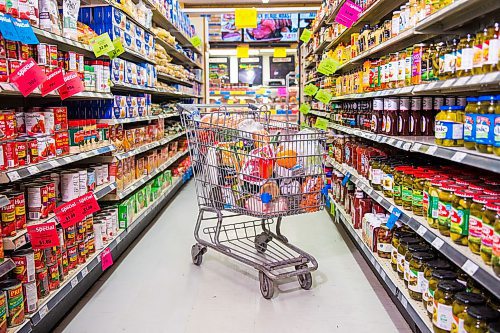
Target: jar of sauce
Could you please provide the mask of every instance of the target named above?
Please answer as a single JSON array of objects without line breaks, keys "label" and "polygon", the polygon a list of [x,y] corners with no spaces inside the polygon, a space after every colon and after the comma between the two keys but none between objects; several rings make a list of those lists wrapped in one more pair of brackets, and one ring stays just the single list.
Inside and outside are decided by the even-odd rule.
[{"label": "jar of sauce", "polygon": [[372,132],[377,134],[385,132],[383,128],[384,125],[385,127],[385,123],[383,120],[384,112],[384,108],[383,99],[379,98],[375,98],[373,101],[373,106],[372,110],[373,110],[371,117],[371,130]]},{"label": "jar of sauce", "polygon": [[500,70],[500,59],[499,55],[500,51],[500,23],[497,22],[487,27],[487,34],[483,42],[483,51],[484,61],[482,69],[483,73],[488,73]]},{"label": "jar of sauce", "polygon": [[398,103],[397,98],[385,98],[384,101],[384,112],[386,116],[385,121],[385,134],[393,136],[397,135],[397,119]]},{"label": "jar of sauce", "polygon": [[457,69],[456,73],[458,77],[468,76],[472,75],[474,55],[474,42],[475,36],[472,34],[467,34],[461,38],[459,43],[457,47],[456,64]]},{"label": "jar of sauce", "polygon": [[422,98],[420,97],[412,97],[411,99],[411,103],[409,119],[409,130],[408,128],[409,135],[414,136],[419,136],[421,135],[422,123],[421,124],[422,118]]},{"label": "jar of sauce", "polygon": [[406,136],[410,135],[411,122],[410,113],[410,98],[406,97],[401,97],[399,100],[399,108],[397,124],[397,135],[402,136]]}]

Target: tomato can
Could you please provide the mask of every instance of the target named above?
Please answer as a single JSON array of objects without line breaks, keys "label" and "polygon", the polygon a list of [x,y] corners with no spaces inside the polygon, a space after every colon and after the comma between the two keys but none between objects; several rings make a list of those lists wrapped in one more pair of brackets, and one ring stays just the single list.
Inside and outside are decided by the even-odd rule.
[{"label": "tomato can", "polygon": [[6,333],[7,331],[7,308],[6,297],[5,293],[1,292],[0,295],[0,332],[2,333]]},{"label": "tomato can", "polygon": [[87,175],[87,171],[85,168],[84,170],[80,170],[78,171],[79,177],[79,196],[82,196],[86,194],[87,192],[87,181],[88,183]]},{"label": "tomato can", "polygon": [[49,64],[48,65],[53,67],[57,67],[58,64],[57,59],[57,45],[48,45]]},{"label": "tomato can", "polygon": [[26,132],[28,136],[42,136],[46,134],[46,130],[45,117],[43,112],[39,111],[32,111],[28,112],[25,112],[24,117],[25,120]]},{"label": "tomato can", "polygon": [[[30,55],[30,45],[22,43],[19,43],[19,60],[25,61],[29,59]],[[22,1],[26,1],[24,0],[19,0]]]},{"label": "tomato can", "polygon": [[48,271],[47,267],[44,266],[39,269],[36,270],[36,279],[37,295],[39,299],[46,297],[49,293],[49,286]]},{"label": "tomato can", "polygon": [[77,242],[78,252],[78,263],[79,265],[85,263],[86,261],[86,250],[85,241],[83,241],[78,243]]},{"label": "tomato can", "polygon": [[47,191],[47,213],[49,214],[53,212],[56,207],[57,196],[56,191],[56,186],[54,181],[50,180],[49,181],[45,181],[41,183],[45,185],[46,185]]},{"label": "tomato can", "polygon": [[38,142],[36,138],[27,138],[28,152],[28,153],[30,157],[30,163],[33,164],[37,163],[39,162],[38,149]]},{"label": "tomato can", "polygon": [[19,166],[25,166],[30,164],[30,157],[28,151],[28,143],[26,139],[17,139],[16,141],[15,139],[16,145],[16,147],[15,147],[18,160]]},{"label": "tomato can", "polygon": [[62,253],[62,261],[63,275],[66,276],[68,275],[69,271],[68,253],[67,251],[66,251]]},{"label": "tomato can", "polygon": [[23,283],[35,281],[35,268],[34,251],[31,249],[23,249],[15,251],[11,254],[11,258],[15,264],[14,273],[16,278]]},{"label": "tomato can", "polygon": [[47,217],[46,208],[48,204],[48,195],[46,186],[43,184],[37,183],[27,184],[27,197],[28,219],[31,220],[39,220],[43,218]]},{"label": "tomato can", "polygon": [[16,235],[16,227],[15,204],[15,199],[13,194],[7,192],[5,193],[6,197],[9,201],[9,203],[1,207],[0,206],[1,228],[1,233],[2,237],[8,237]]},{"label": "tomato can", "polygon": [[66,172],[61,173],[61,194],[63,202],[68,202],[78,197],[80,192],[80,179],[79,172],[71,170]]},{"label": "tomato can", "polygon": [[51,247],[43,249],[44,253],[45,260],[46,266],[50,266],[54,265],[57,261],[57,251],[55,248],[57,247]]},{"label": "tomato can", "polygon": [[6,296],[7,310],[7,327],[14,327],[19,325],[23,323],[24,319],[24,302],[22,284],[18,280],[14,279],[8,279],[0,282],[0,289],[4,292]]},{"label": "tomato can", "polygon": [[46,266],[45,262],[45,258],[44,251],[41,249],[33,249],[34,253],[34,259],[35,267],[35,271],[42,268]]},{"label": "tomato can", "polygon": [[7,59],[8,68],[8,72],[11,73],[13,73],[21,66],[22,62],[16,59]]},{"label": "tomato can", "polygon": [[[8,70],[7,59],[3,58],[0,58],[0,82],[7,82],[9,73]],[[2,43],[1,36],[0,38],[0,43]]]},{"label": "tomato can", "polygon": [[17,111],[15,112],[16,124],[16,131],[18,135],[18,136],[22,136],[26,134],[26,129],[24,121],[24,112],[22,111]]},{"label": "tomato can", "polygon": [[61,200],[60,183],[60,174],[56,172],[52,172],[51,174],[50,172],[50,179],[54,182],[55,186],[56,195],[57,201],[59,201]]},{"label": "tomato can", "polygon": [[65,238],[65,242],[67,247],[74,246],[74,245],[76,241],[76,227],[77,226],[73,225],[69,227],[65,229],[64,228]]},{"label": "tomato can", "polygon": [[61,254],[57,259],[57,263],[59,274],[59,279],[61,283],[64,279],[65,275],[63,267],[62,256],[62,252]]},{"label": "tomato can", "polygon": [[78,243],[84,240],[85,238],[86,226],[84,222],[85,221],[80,221],[75,224],[76,228],[76,242]]},{"label": "tomato can", "polygon": [[6,57],[10,60],[13,59],[17,60],[18,59],[19,47],[19,43],[18,43],[14,41],[5,40]]},{"label": "tomato can", "polygon": [[70,150],[69,143],[69,135],[68,131],[62,131],[54,134],[55,146],[56,156],[63,156],[69,154]]},{"label": "tomato can", "polygon": [[101,223],[95,223],[93,224],[94,238],[93,236],[94,244],[94,249],[96,250],[100,250],[104,248],[104,244],[102,232],[103,224]]},{"label": "tomato can", "polygon": [[48,273],[49,290],[52,291],[58,288],[59,288],[60,284],[59,271],[59,267],[56,260],[56,262],[52,265],[47,265]]},{"label": "tomato can", "polygon": [[37,285],[35,280],[31,282],[29,282],[23,283],[24,310],[26,314],[30,313],[34,313],[37,309],[38,296],[37,293]]},{"label": "tomato can", "polygon": [[3,123],[0,127],[2,130],[4,134],[4,139],[13,139],[17,137],[16,126],[16,118],[15,111],[13,110],[9,110],[7,111],[3,111],[2,113]]},{"label": "tomato can", "polygon": [[37,55],[38,55],[37,59],[37,63],[40,65],[47,65],[49,64],[48,55],[48,45],[44,43],[39,43],[37,46]]},{"label": "tomato can", "polygon": [[91,236],[87,240],[87,257],[95,253],[96,249],[95,248],[95,242],[93,232]]},{"label": "tomato can", "polygon": [[38,149],[39,159],[40,161],[55,158],[56,156],[56,152],[55,139],[53,135],[46,135],[48,136],[39,137],[37,138],[38,142]]},{"label": "tomato can", "polygon": [[15,210],[16,230],[21,230],[26,228],[26,210],[25,193],[22,191],[16,191],[12,190],[7,192],[13,197],[15,208]]},{"label": "tomato can", "polygon": [[67,248],[68,266],[69,270],[71,270],[75,269],[78,263],[78,246],[76,245]]},{"label": "tomato can", "polygon": [[5,141],[3,144],[4,158],[4,162],[7,168],[15,168],[19,166],[18,156],[16,146],[17,148],[17,143],[14,141]]}]

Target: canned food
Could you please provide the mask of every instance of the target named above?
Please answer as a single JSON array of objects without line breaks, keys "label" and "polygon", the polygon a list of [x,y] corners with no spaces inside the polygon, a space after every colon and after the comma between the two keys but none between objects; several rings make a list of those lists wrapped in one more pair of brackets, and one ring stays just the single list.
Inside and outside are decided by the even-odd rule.
[{"label": "canned food", "polygon": [[48,55],[48,45],[44,43],[39,43],[37,46],[37,55],[38,55],[37,59],[37,63],[40,65],[47,65],[49,64]]},{"label": "canned food", "polygon": [[38,163],[39,161],[38,144],[38,140],[35,138],[28,138],[27,141],[28,149],[28,153],[30,157],[30,163],[33,164]]},{"label": "canned food", "polygon": [[30,156],[28,152],[28,141],[25,139],[19,139],[15,141],[16,143],[16,147],[15,147],[18,160],[18,164],[21,166],[25,166],[30,164]]},{"label": "canned food", "polygon": [[87,193],[87,171],[85,170],[79,170],[78,175],[79,173],[79,196],[81,196]]},{"label": "canned food", "polygon": [[21,282],[15,279],[8,279],[0,282],[0,289],[4,292],[6,296],[7,310],[7,327],[14,327],[19,325],[23,323],[24,319],[24,302],[22,286]]},{"label": "canned food", "polygon": [[51,248],[47,248],[43,249],[44,253],[45,261],[46,266],[50,266],[55,264],[57,260],[57,251],[55,248],[57,247],[49,247]]},{"label": "canned food", "polygon": [[63,275],[66,276],[68,275],[69,271],[68,253],[67,251],[66,251],[62,253],[62,261]]},{"label": "canned food", "polygon": [[65,229],[64,228],[65,238],[65,242],[67,247],[73,246],[75,244],[76,240],[76,225],[72,225]]},{"label": "canned food", "polygon": [[47,267],[48,271],[49,290],[52,291],[60,287],[59,268],[57,262],[52,265],[48,265]]},{"label": "canned food", "polygon": [[14,196],[6,192],[6,197],[9,201],[9,203],[1,207],[0,206],[1,227],[1,231],[2,237],[8,237],[16,235],[16,226],[15,207],[15,203]]},{"label": "canned food", "polygon": [[11,254],[11,258],[15,264],[14,272],[16,279],[24,283],[29,282],[35,281],[35,268],[34,251],[30,249],[24,249],[15,251]]},{"label": "canned food", "polygon": [[77,242],[78,254],[77,259],[79,265],[85,263],[86,261],[86,252],[85,241],[83,241],[78,243]]},{"label": "canned food", "polygon": [[4,163],[7,169],[8,168],[15,168],[19,166],[18,158],[17,149],[16,150],[17,145],[16,141],[6,141],[4,142],[3,143],[4,159]]},{"label": "canned food", "polygon": [[39,220],[43,218],[47,217],[48,195],[46,185],[34,183],[27,186],[27,196],[28,218],[30,220]]},{"label": "canned food", "polygon": [[16,111],[18,112],[15,112],[16,126],[16,131],[18,135],[18,136],[22,136],[26,134],[26,129],[24,119],[24,112],[20,111]]},{"label": "canned food", "polygon": [[80,221],[75,224],[76,228],[76,241],[77,243],[83,241],[85,238],[86,226],[84,223],[84,221]]},{"label": "canned food", "polygon": [[44,181],[46,182],[42,182],[46,185],[47,189],[47,196],[48,200],[47,209],[49,214],[53,212],[55,210],[57,201],[56,192],[56,186],[54,181]]},{"label": "canned food", "polygon": [[94,168],[88,168],[87,171],[87,191],[93,191],[96,187],[96,169]]},{"label": "canned food", "polygon": [[7,306],[5,293],[1,292],[0,295],[0,332],[4,333],[7,332]]},{"label": "canned food", "polygon": [[37,289],[36,281],[32,281],[32,282],[23,283],[23,287],[24,307],[25,313],[34,313],[37,309],[37,304],[38,300]]},{"label": "canned food", "polygon": [[56,150],[55,139],[53,135],[50,135],[42,137],[38,137],[38,149],[39,159],[40,161],[50,159],[56,157]]},{"label": "canned food", "polygon": [[30,112],[25,112],[25,120],[26,132],[28,136],[42,136],[46,134],[46,130],[45,117],[43,112],[38,112],[32,111]]},{"label": "canned food", "polygon": [[15,212],[16,230],[21,230],[26,228],[26,207],[25,196],[24,192],[20,191],[8,191],[8,194],[13,197],[15,208]]},{"label": "canned food", "polygon": [[15,113],[12,109],[8,111],[3,111],[2,114],[2,123],[0,124],[0,128],[4,134],[4,139],[13,139],[17,137],[16,126],[16,118]]},{"label": "canned food", "polygon": [[66,274],[64,272],[62,257],[62,253],[60,257],[59,255],[57,259],[57,264],[59,272],[59,279],[61,283],[63,281]]},{"label": "canned food", "polygon": [[71,270],[75,269],[78,263],[78,249],[77,245],[75,245],[67,248],[68,266],[69,270]]},{"label": "canned food", "polygon": [[96,250],[100,250],[104,248],[104,242],[102,233],[103,225],[102,223],[95,223],[93,224],[94,238],[94,246]]},{"label": "canned food", "polygon": [[87,257],[95,253],[96,249],[95,248],[95,243],[94,236],[92,233],[92,236],[88,238],[87,243],[88,247],[87,248]]},{"label": "canned food", "polygon": [[72,171],[69,171],[61,173],[61,194],[63,202],[68,202],[75,199],[79,196],[80,188],[80,177],[78,172]]},{"label": "canned food", "polygon": [[40,267],[42,268],[36,270],[36,279],[37,295],[39,299],[46,297],[49,293],[49,282],[48,271],[47,267]]},{"label": "canned food", "polygon": [[36,271],[46,266],[45,259],[44,249],[33,249],[34,253],[35,271]]}]

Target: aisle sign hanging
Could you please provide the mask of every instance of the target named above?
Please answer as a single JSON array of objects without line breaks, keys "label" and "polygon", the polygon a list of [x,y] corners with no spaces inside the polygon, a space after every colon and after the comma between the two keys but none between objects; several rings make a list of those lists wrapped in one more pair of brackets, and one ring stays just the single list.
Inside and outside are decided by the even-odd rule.
[{"label": "aisle sign hanging", "polygon": [[345,26],[349,28],[358,20],[363,10],[362,8],[351,1],[347,0],[342,6],[339,11],[335,19],[336,22]]},{"label": "aisle sign hanging", "polygon": [[317,92],[319,88],[315,85],[311,83],[304,87],[304,93],[309,96],[313,96]]},{"label": "aisle sign hanging", "polygon": [[310,105],[306,103],[304,103],[300,105],[299,110],[301,113],[305,115],[308,114],[311,109]]},{"label": "aisle sign hanging", "polygon": [[47,74],[47,80],[41,85],[40,90],[41,88],[42,97],[46,96],[48,94],[64,85],[65,81],[64,80],[64,76],[63,69],[61,68],[57,68]]},{"label": "aisle sign hanging", "polygon": [[202,44],[201,38],[198,36],[194,36],[192,37],[191,37],[190,41],[196,49],[197,48]]},{"label": "aisle sign hanging", "polygon": [[27,20],[23,20],[15,18],[13,18],[12,21],[17,33],[17,41],[18,41],[25,44],[32,45],[39,44],[39,41],[35,35],[31,25],[29,21]]},{"label": "aisle sign hanging", "polygon": [[287,95],[287,88],[285,87],[278,87],[277,94],[280,97],[286,97]]},{"label": "aisle sign hanging", "polygon": [[64,85],[60,87],[58,91],[62,101],[80,92],[84,91],[84,86],[82,81],[77,72],[68,72],[64,77],[65,84]]},{"label": "aisle sign hanging", "polygon": [[257,28],[257,10],[254,8],[239,8],[235,9],[235,25],[237,29],[248,28]]},{"label": "aisle sign hanging", "polygon": [[249,46],[247,45],[240,45],[242,46],[237,46],[237,58],[248,58],[249,56]]},{"label": "aisle sign hanging", "polygon": [[110,52],[114,49],[113,43],[110,38],[108,33],[104,33],[94,38],[90,41],[93,51],[96,57],[99,57]]},{"label": "aisle sign hanging", "polygon": [[328,104],[332,98],[333,97],[331,93],[327,90],[323,89],[321,89],[316,93],[315,98],[325,104]]},{"label": "aisle sign hanging", "polygon": [[8,40],[15,41],[19,40],[18,39],[16,28],[14,27],[11,16],[7,14],[0,13],[0,33],[2,37]]},{"label": "aisle sign hanging", "polygon": [[24,97],[28,96],[32,92],[46,80],[46,76],[44,72],[36,63],[31,57],[20,66],[20,67],[9,76],[9,81],[14,84]]},{"label": "aisle sign hanging", "polygon": [[286,48],[282,47],[277,47],[279,48],[274,48],[274,57],[277,58],[285,58],[286,56]]},{"label": "aisle sign hanging", "polygon": [[308,43],[311,37],[312,33],[309,29],[304,29],[302,32],[301,37],[300,35],[300,40],[304,42],[304,43]]},{"label": "aisle sign hanging", "polygon": [[108,51],[108,57],[109,55],[110,59],[114,59],[125,52],[125,50],[121,42],[121,39],[118,37],[113,40],[113,51],[112,49],[109,53]]},{"label": "aisle sign hanging", "polygon": [[327,121],[329,120],[324,118],[318,117],[317,116],[316,121],[314,127],[323,130],[327,130],[329,121]]},{"label": "aisle sign hanging", "polygon": [[27,225],[27,231],[32,248],[37,249],[43,249],[53,247],[59,245],[59,239],[56,225],[55,221],[50,222],[32,225]]}]

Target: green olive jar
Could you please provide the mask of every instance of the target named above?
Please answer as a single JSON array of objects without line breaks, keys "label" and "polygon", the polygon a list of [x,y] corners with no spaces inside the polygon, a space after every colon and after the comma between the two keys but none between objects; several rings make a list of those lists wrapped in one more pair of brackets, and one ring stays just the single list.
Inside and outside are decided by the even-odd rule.
[{"label": "green olive jar", "polygon": [[468,234],[469,226],[470,208],[472,204],[474,195],[478,193],[476,191],[464,189],[459,190],[455,191],[452,200],[452,208],[450,230],[450,237],[452,241],[456,244],[464,246],[468,246]]},{"label": "green olive jar", "polygon": [[[458,283],[456,280],[457,276],[456,272],[448,270],[437,270],[437,269],[432,272],[432,275],[429,281],[428,289],[427,310],[429,318],[432,320],[434,311],[435,301],[434,303],[435,292],[437,288],[438,283],[442,281],[453,281]],[[465,286],[461,285],[464,287],[465,291]]]},{"label": "green olive jar", "polygon": [[432,253],[432,251],[428,244],[416,243],[418,244],[410,244],[408,245],[404,260],[404,283],[406,287],[408,287],[408,283],[410,276],[410,262],[412,258],[414,253],[419,252],[427,252]]},{"label": "green olive jar", "polygon": [[451,332],[453,320],[452,306],[456,293],[465,291],[466,287],[457,281],[449,280],[444,280],[439,282],[438,283],[434,295],[434,302],[432,319],[433,327],[433,331],[436,333],[447,333]]},{"label": "green olive jar", "polygon": [[500,219],[500,201],[493,202],[488,202],[485,206],[485,210],[483,214],[482,223],[482,231],[480,253],[481,257],[486,264],[491,265],[492,263],[492,255],[495,232],[494,226],[495,222]]},{"label": "green olive jar", "polygon": [[424,274],[425,267],[427,262],[435,258],[434,254],[426,251],[422,252],[414,252],[410,261],[409,266],[409,277],[407,282],[408,292],[411,297],[415,300],[420,301],[422,300],[423,290],[424,286],[426,286]]},{"label": "green olive jar", "polygon": [[441,259],[435,259],[425,263],[424,272],[424,278],[422,288],[422,301],[424,308],[427,308],[429,297],[429,282],[432,276],[433,270],[451,270],[452,268],[449,262],[445,260]]},{"label": "green olive jar", "polygon": [[438,229],[439,222],[438,217],[439,219],[439,191],[441,187],[445,185],[455,183],[451,180],[447,179],[443,179],[437,178],[439,179],[433,179],[429,187],[429,206],[428,210],[427,219],[429,226],[434,229]]},{"label": "green olive jar", "polygon": [[394,271],[397,272],[398,248],[400,243],[400,239],[404,237],[409,237],[415,234],[407,230],[400,228],[393,232],[393,234],[391,242],[392,246],[391,257],[391,266]]},{"label": "green olive jar", "polygon": [[397,270],[399,278],[402,280],[404,279],[404,274],[405,270],[404,266],[405,262],[405,256],[408,249],[408,245],[419,244],[423,241],[422,240],[418,238],[410,236],[411,237],[405,237],[401,238],[399,243],[397,257]]},{"label": "green olive jar", "polygon": [[499,313],[487,306],[481,305],[479,306],[470,306],[467,310],[467,314],[464,321],[464,328],[467,333],[487,333],[489,324],[495,322],[499,317]]},{"label": "green olive jar", "polygon": [[469,306],[473,306],[484,305],[486,302],[485,298],[479,294],[468,292],[459,292],[454,296],[454,300],[452,304],[453,321],[452,324],[451,332],[456,333],[465,333],[464,322],[466,316],[466,312]]}]

